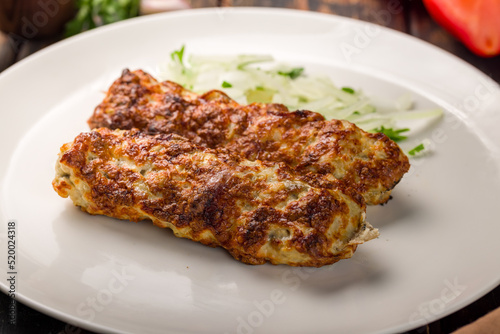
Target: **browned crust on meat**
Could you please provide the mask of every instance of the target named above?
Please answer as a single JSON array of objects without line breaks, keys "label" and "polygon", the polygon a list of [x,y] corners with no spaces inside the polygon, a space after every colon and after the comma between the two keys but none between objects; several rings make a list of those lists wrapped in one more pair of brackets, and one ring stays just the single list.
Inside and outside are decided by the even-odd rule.
[{"label": "browned crust on meat", "polygon": [[295,266],[323,266],[351,256],[359,244],[378,236],[378,232],[365,222],[365,201],[350,190],[317,188],[294,178],[284,164],[268,164],[232,156],[223,151],[210,149],[195,145],[181,137],[172,134],[151,136],[137,130],[127,131],[99,129],[88,133],[82,133],[72,142],[62,146],[56,168],[57,174],[53,184],[54,189],[63,197],[69,197],[86,212],[135,221],[150,219],[158,226],[171,228],[177,236],[191,239],[210,246],[222,246],[235,258],[248,264],[261,264],[268,261],[274,264],[284,263]]},{"label": "browned crust on meat", "polygon": [[409,161],[397,144],[381,133],[367,133],[348,121],[335,120],[327,121],[320,114],[309,111],[290,112],[285,106],[277,104],[253,104],[241,106],[220,91],[211,91],[199,96],[170,81],[158,82],[150,75],[140,70],[132,72],[125,70],[120,78],[110,87],[106,97],[88,121],[91,128],[106,127],[113,129],[127,129],[138,128],[151,134],[164,133],[174,133],[187,138],[197,144],[213,148],[224,147],[234,154],[243,154],[246,159],[286,163],[305,181],[315,186],[328,187],[349,186],[361,194],[368,204],[381,204],[388,200],[392,189],[409,169]]}]

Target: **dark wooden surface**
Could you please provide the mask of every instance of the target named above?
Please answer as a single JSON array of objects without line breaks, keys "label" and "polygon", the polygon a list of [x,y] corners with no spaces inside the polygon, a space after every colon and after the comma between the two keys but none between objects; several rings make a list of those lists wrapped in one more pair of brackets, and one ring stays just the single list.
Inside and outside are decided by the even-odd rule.
[{"label": "dark wooden surface", "polygon": [[[344,16],[375,23],[409,34],[431,43],[461,58],[485,73],[497,82],[500,82],[500,57],[484,59],[473,54],[432,20],[419,0],[279,0],[275,1],[265,0],[193,0],[189,2],[193,8],[224,6],[242,7],[247,6],[279,7],[321,12]],[[29,333],[52,334],[67,334],[72,333],[91,334],[91,332],[75,327],[47,316],[18,303],[17,316],[17,324],[13,326],[8,324],[7,310],[10,301],[7,296],[0,294],[0,333],[7,334]],[[439,320],[422,327],[412,330],[407,334],[428,333],[432,334],[443,333],[450,333],[459,328],[474,321],[494,309],[500,307],[500,286],[490,293],[467,307]],[[49,38],[36,40],[28,40],[17,34],[6,34],[0,32],[0,72],[16,62],[48,45],[60,40],[62,36],[54,36]]]}]

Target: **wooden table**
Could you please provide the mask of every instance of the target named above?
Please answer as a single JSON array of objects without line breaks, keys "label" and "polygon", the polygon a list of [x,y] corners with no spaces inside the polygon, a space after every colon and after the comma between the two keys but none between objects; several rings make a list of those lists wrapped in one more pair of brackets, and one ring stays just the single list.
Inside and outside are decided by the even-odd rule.
[{"label": "wooden table", "polygon": [[[485,59],[474,55],[433,21],[429,16],[419,0],[350,0],[233,0],[191,0],[191,8],[232,6],[237,7],[260,6],[290,8],[328,13],[354,18],[375,23],[404,32],[429,42],[461,58],[485,73],[497,82],[500,82],[500,57]],[[91,334],[91,332],[77,328],[65,323],[47,316],[18,303],[18,317],[16,326],[9,325],[7,313],[9,301],[7,296],[0,294],[0,333],[8,334],[13,333],[54,333],[67,334],[72,333]],[[475,320],[496,308],[500,307],[500,286],[481,299],[461,310],[442,319],[408,332],[409,334],[426,333],[449,333]],[[0,71],[46,46],[58,41],[60,37],[34,41],[28,41],[8,36],[0,32]]]}]

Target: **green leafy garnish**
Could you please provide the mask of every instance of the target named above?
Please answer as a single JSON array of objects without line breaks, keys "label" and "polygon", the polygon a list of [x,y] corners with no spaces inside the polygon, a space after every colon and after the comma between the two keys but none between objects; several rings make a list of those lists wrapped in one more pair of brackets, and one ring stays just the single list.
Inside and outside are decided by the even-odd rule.
[{"label": "green leafy garnish", "polygon": [[409,151],[408,152],[409,155],[413,156],[417,153],[423,151],[425,148],[423,143],[422,143],[418,145]]},{"label": "green leafy garnish", "polygon": [[177,59],[182,66],[183,64],[183,58],[185,46],[183,45],[180,49],[172,52],[171,55],[170,54],[172,60],[175,61],[177,57]]},{"label": "green leafy garnish", "polygon": [[294,68],[291,70],[287,72],[282,71],[278,71],[278,74],[283,76],[287,76],[291,78],[291,79],[295,79],[301,75],[304,70],[304,68],[300,67],[296,68]]},{"label": "green leafy garnish", "polygon": [[349,87],[342,87],[342,89],[341,87],[342,91],[346,92],[350,94],[355,94],[355,90]]},{"label": "green leafy garnish", "polygon": [[72,36],[84,31],[92,29],[96,27],[134,17],[139,14],[140,0],[77,0],[76,5],[78,11],[73,19],[66,24],[65,31],[65,36],[67,37]]},{"label": "green leafy garnish", "polygon": [[232,86],[233,85],[227,82],[228,81],[223,81],[222,86],[221,84],[222,88],[231,88]]},{"label": "green leafy garnish", "polygon": [[381,128],[377,128],[373,130],[373,131],[385,134],[386,135],[392,140],[397,142],[408,138],[406,136],[401,135],[401,133],[406,132],[410,130],[409,128],[399,129],[396,130],[392,128],[386,128],[383,126],[379,127]]}]

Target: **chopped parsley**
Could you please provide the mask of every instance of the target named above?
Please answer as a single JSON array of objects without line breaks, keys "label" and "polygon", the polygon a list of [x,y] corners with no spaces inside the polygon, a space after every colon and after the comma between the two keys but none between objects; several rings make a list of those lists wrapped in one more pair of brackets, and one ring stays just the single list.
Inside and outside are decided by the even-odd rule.
[{"label": "chopped parsley", "polygon": [[418,145],[409,151],[408,152],[409,155],[413,156],[417,153],[423,151],[425,148],[423,143],[422,143]]},{"label": "chopped parsley", "polygon": [[301,75],[304,70],[304,68],[302,67],[297,67],[299,68],[294,68],[291,70],[287,72],[282,71],[278,71],[278,74],[283,76],[287,76],[291,78],[291,79],[295,79]]},{"label": "chopped parsley", "polygon": [[385,134],[386,135],[392,140],[397,142],[408,138],[406,136],[401,135],[401,133],[406,132],[410,130],[409,128],[397,129],[396,130],[392,128],[386,128],[383,126],[379,127],[381,128],[377,128],[373,130],[373,131]]},{"label": "chopped parsley", "polygon": [[182,66],[183,64],[183,58],[185,46],[183,45],[180,50],[174,51],[171,54],[171,58],[174,62],[175,61],[177,57],[177,59]]},{"label": "chopped parsley", "polygon": [[222,88],[231,88],[232,86],[233,85],[226,81],[223,81],[222,86],[221,84]]},{"label": "chopped parsley", "polygon": [[342,89],[341,87],[342,91],[346,92],[350,94],[355,94],[355,90],[349,87],[342,87]]}]

